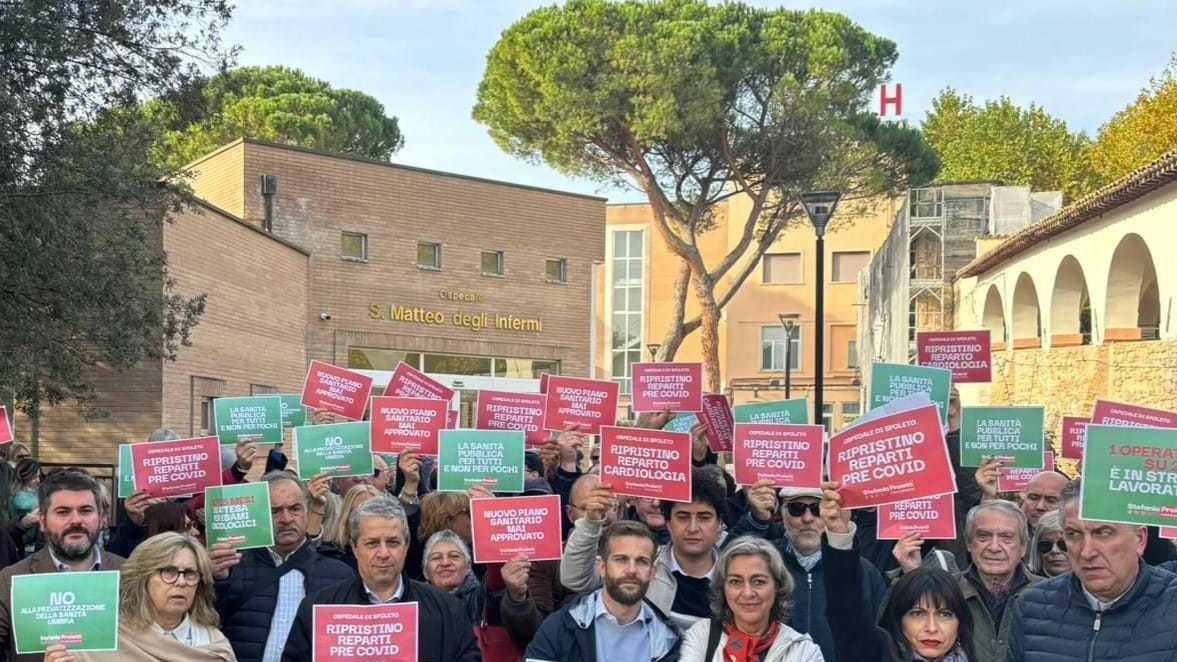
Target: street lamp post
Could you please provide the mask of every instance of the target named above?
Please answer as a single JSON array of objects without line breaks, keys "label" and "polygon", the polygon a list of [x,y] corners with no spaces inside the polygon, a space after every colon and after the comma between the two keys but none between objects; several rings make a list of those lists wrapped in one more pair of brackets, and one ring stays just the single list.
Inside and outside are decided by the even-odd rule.
[{"label": "street lamp post", "polygon": [[657,352],[658,352],[662,344],[654,343],[650,343],[645,346],[650,354],[650,358],[651,362],[655,362]]},{"label": "street lamp post", "polygon": [[828,224],[833,215],[842,194],[837,191],[802,192],[798,197],[815,230],[816,242],[816,287],[815,314],[815,372],[814,376],[815,422],[824,425],[823,408],[824,364],[824,235]]},{"label": "street lamp post", "polygon": [[785,342],[785,399],[791,399],[791,345],[792,333],[800,314],[792,313],[779,313],[778,317],[786,333]]}]

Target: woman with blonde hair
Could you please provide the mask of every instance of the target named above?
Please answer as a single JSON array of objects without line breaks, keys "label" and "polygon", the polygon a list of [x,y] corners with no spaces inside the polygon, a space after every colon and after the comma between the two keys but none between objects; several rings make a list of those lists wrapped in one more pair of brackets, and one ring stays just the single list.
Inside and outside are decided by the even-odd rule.
[{"label": "woman with blonde hair", "polygon": [[1046,513],[1041,516],[1035,530],[1030,549],[1029,570],[1035,574],[1045,577],[1054,577],[1071,571],[1071,562],[1067,552],[1067,545],[1063,537],[1063,531],[1059,511],[1055,510]]},{"label": "woman with blonde hair", "polygon": [[324,556],[342,561],[355,570],[358,565],[350,544],[350,524],[351,514],[354,509],[369,499],[383,495],[382,491],[370,484],[363,483],[355,485],[349,489],[343,499],[338,519],[330,531],[325,531],[318,551]]},{"label": "woman with blonde hair", "polygon": [[96,662],[117,661],[138,662],[237,662],[227,639],[219,629],[219,616],[214,607],[213,580],[210,560],[205,549],[192,538],[175,532],[165,532],[149,538],[137,546],[121,569],[119,592],[119,617],[118,650],[107,652],[72,652],[60,644],[48,647],[43,662]]}]

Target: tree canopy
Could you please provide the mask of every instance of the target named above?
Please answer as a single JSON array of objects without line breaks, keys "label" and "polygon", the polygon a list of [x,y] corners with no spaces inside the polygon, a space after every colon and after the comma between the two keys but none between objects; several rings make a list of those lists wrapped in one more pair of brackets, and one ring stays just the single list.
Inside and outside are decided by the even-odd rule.
[{"label": "tree canopy", "polygon": [[1101,128],[1091,154],[1093,168],[1105,184],[1153,161],[1166,152],[1177,147],[1177,55],[1174,55],[1165,71],[1160,75],[1150,80],[1134,102],[1119,112]]},{"label": "tree canopy", "polygon": [[162,126],[164,133],[159,148],[160,158],[176,168],[195,159],[241,136],[388,161],[404,144],[396,117],[386,117],[383,105],[365,93],[348,89],[337,89],[296,69],[278,66],[236,68],[207,78],[196,79],[175,93],[144,104],[144,113]]}]

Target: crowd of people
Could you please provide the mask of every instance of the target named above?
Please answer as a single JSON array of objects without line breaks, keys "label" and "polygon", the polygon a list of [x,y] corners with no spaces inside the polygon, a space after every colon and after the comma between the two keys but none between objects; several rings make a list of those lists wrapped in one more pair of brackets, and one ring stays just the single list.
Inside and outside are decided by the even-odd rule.
[{"label": "crowd of people", "polygon": [[[0,653],[13,662],[78,660],[291,662],[311,660],[315,606],[416,602],[419,661],[705,662],[1043,662],[1072,659],[1177,662],[1177,550],[1149,527],[1085,520],[1079,517],[1080,481],[1051,471],[1036,475],[1014,500],[1000,498],[996,460],[976,469],[960,467],[954,438],[959,428],[959,401],[954,392],[946,435],[960,490],[953,496],[960,530],[956,540],[880,540],[871,509],[844,510],[838,483],[824,483],[820,489],[777,489],[766,483],[737,487],[695,426],[690,503],[621,497],[598,477],[589,437],[569,428],[527,455],[524,494],[559,494],[563,507],[563,557],[557,562],[516,557],[507,563],[479,564],[472,559],[470,498],[496,496],[476,486],[468,494],[436,491],[433,459],[405,451],[391,467],[378,457],[374,476],[300,480],[277,449],[267,452],[264,472],[254,443],[239,443],[225,460],[224,483],[260,480],[268,486],[274,545],[241,551],[226,543],[204,544],[203,499],[165,500],[138,491],[118,505],[104,485],[80,469],[43,470],[20,444],[9,445],[7,462],[0,463],[0,501],[9,522],[0,535]],[[59,643],[41,655],[17,655],[12,631],[10,588],[15,575],[120,569],[118,651],[81,653]],[[637,425],[660,428],[671,419],[669,414],[640,416]],[[159,430],[150,439],[176,438],[175,432]]]}]

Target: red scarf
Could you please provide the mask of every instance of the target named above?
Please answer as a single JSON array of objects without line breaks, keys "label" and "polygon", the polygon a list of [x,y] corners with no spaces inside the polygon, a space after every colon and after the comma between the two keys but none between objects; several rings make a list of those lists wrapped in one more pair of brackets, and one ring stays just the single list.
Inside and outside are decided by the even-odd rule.
[{"label": "red scarf", "polygon": [[779,632],[779,623],[773,621],[766,632],[761,637],[753,637],[742,632],[733,623],[725,623],[724,628],[728,638],[723,650],[723,662],[760,662],[764,653],[768,651],[774,642]]}]

